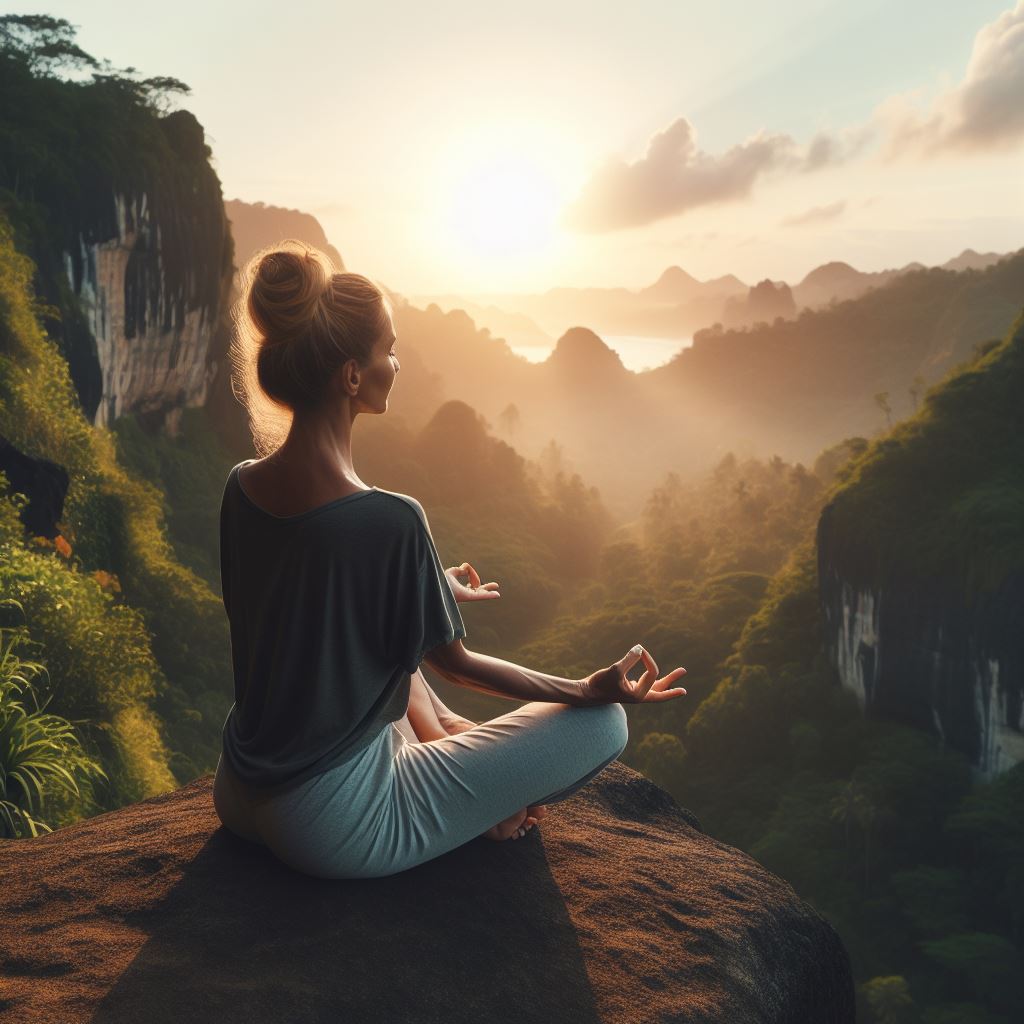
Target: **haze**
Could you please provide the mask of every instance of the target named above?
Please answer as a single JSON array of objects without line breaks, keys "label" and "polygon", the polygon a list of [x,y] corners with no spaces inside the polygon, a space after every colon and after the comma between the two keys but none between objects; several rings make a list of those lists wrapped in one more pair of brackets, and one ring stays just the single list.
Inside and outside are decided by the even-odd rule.
[{"label": "haze", "polygon": [[702,280],[732,273],[751,284],[766,277],[795,282],[821,263],[841,259],[864,271],[948,261],[965,247],[1003,253],[1019,247],[1024,219],[1022,132],[1024,4],[847,3],[801,0],[770,6],[749,2],[717,8],[692,2],[642,2],[623,7],[523,2],[511,18],[503,9],[462,2],[366,5],[249,3],[243,7],[184,1],[133,17],[113,1],[21,3],[19,11],[65,17],[77,26],[82,48],[146,75],[174,75],[193,89],[174,103],[194,112],[206,129],[225,197],[300,209],[316,215],[348,266],[407,294],[540,292],[555,286],[643,288],[675,263]]}]

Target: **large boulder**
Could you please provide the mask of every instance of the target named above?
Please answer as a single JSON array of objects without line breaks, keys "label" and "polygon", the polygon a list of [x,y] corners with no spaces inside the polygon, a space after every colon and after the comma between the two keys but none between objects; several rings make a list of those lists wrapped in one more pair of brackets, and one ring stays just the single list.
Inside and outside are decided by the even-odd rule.
[{"label": "large boulder", "polygon": [[322,880],[298,873],[220,826],[212,801],[212,775],[199,778],[182,788],[35,838],[0,842],[0,876],[4,881],[4,927],[0,933],[0,1012],[24,1024],[91,1022],[345,1022],[646,1022],[854,1022],[854,989],[847,953],[834,930],[783,881],[742,852],[704,834],[695,818],[662,789],[615,761],[583,789],[549,808],[548,817],[521,839],[498,842],[480,838],[407,872],[371,880]]}]

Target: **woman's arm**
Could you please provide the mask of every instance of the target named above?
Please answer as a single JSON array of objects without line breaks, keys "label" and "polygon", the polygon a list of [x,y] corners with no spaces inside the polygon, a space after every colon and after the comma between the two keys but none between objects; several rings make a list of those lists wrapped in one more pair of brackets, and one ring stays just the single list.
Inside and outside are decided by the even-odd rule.
[{"label": "woman's arm", "polygon": [[411,677],[410,698],[406,719],[420,743],[465,731],[474,727],[477,723],[456,714],[446,707],[427,682],[418,669]]},{"label": "woman's arm", "polygon": [[[411,674],[410,696],[407,717],[420,743],[449,736],[445,726],[445,721],[436,709],[432,699],[433,693],[427,685],[421,672],[417,670]],[[444,707],[446,715],[452,714]]]},{"label": "woman's arm", "polygon": [[586,706],[609,702],[609,699],[594,694],[584,680],[557,676],[537,671],[521,665],[465,649],[460,638],[448,644],[438,646],[425,653],[424,660],[442,677],[455,684],[492,695],[514,700],[567,703],[576,706]]},{"label": "woman's arm", "polygon": [[429,684],[424,679],[424,686],[432,702],[439,722],[449,735],[460,732],[479,724],[454,713],[444,705],[439,697]]}]

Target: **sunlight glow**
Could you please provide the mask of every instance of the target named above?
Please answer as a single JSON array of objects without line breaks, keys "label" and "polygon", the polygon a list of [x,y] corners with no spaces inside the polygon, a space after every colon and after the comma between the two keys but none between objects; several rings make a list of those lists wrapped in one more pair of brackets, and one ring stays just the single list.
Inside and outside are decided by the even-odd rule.
[{"label": "sunlight glow", "polygon": [[501,157],[480,165],[467,172],[457,184],[445,217],[458,243],[465,249],[464,258],[472,260],[516,261],[542,256],[551,245],[559,202],[556,183],[535,164],[520,157]]}]

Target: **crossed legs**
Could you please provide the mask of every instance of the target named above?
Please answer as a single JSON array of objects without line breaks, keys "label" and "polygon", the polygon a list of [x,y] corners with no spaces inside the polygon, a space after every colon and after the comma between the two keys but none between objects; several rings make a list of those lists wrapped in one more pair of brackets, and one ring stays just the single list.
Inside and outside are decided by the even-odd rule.
[{"label": "crossed legs", "polygon": [[[394,724],[410,743],[427,742],[447,736],[461,730],[450,731],[441,720],[439,710],[444,712],[449,722],[460,720],[440,701],[418,668],[411,676],[410,701],[406,715]],[[546,816],[547,810],[543,803],[524,806],[486,831],[481,836],[497,841],[519,838]],[[462,719],[463,728],[470,728],[474,723]]]}]

